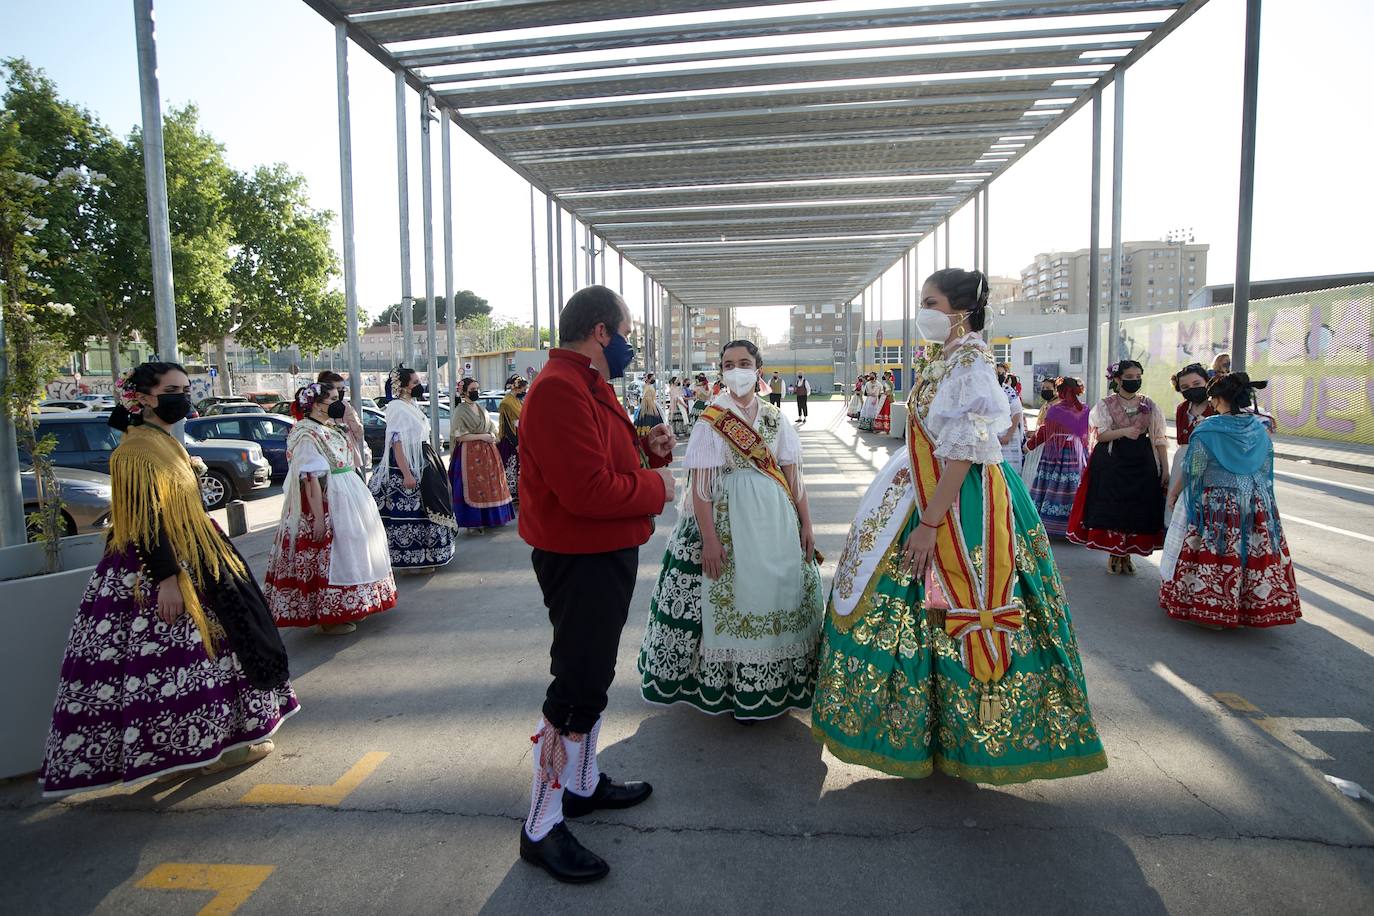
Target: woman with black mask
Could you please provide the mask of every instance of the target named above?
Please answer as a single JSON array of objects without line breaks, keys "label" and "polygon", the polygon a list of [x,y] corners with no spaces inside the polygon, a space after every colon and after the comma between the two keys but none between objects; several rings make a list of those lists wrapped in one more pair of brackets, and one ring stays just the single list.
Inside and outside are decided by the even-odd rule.
[{"label": "woman with black mask", "polygon": [[493,422],[480,402],[480,387],[475,378],[462,379],[459,389],[463,399],[452,409],[450,433],[452,444],[449,470],[454,515],[458,526],[466,528],[469,534],[481,534],[487,528],[502,527],[514,519],[513,500],[506,468],[497,445],[498,424]]},{"label": "woman with black mask", "polygon": [[1199,363],[1192,363],[1179,371],[1171,379],[1173,386],[1182,396],[1184,400],[1176,407],[1176,437],[1177,447],[1171,463],[1171,480],[1177,478],[1182,455],[1189,442],[1191,432],[1202,419],[1216,414],[1208,396],[1208,371]]},{"label": "woman with black mask", "polygon": [[124,435],[109,459],[113,501],[107,547],[78,610],[65,653],[40,782],[45,795],[50,796],[242,765],[272,753],[271,735],[299,706],[288,679],[287,656],[262,594],[242,557],[205,512],[194,462],[169,430],[190,413],[190,381],[181,365],[155,361],[139,365],[118,385],[119,402],[108,423]]},{"label": "woman with black mask", "polygon": [[1069,521],[1068,539],[1109,554],[1109,573],[1135,575],[1131,554],[1147,556],[1164,546],[1164,495],[1170,481],[1166,433],[1163,415],[1153,401],[1139,393],[1143,380],[1143,366],[1134,360],[1124,360],[1108,368],[1111,392],[1093,408],[1089,420],[1096,443],[1076,496]]}]

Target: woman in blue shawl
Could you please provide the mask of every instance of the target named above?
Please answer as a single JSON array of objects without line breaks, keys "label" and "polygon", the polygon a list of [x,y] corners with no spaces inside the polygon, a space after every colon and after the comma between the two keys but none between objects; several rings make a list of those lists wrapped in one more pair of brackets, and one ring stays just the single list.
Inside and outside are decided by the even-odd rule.
[{"label": "woman in blue shawl", "polygon": [[1171,617],[1219,629],[1245,626],[1266,627],[1294,623],[1302,614],[1289,551],[1283,534],[1273,488],[1273,448],[1265,421],[1250,410],[1254,388],[1264,386],[1240,372],[1214,378],[1207,391],[1217,415],[1204,418],[1193,430],[1177,476],[1170,487],[1168,511],[1172,518],[1161,568],[1162,581],[1160,603]]}]

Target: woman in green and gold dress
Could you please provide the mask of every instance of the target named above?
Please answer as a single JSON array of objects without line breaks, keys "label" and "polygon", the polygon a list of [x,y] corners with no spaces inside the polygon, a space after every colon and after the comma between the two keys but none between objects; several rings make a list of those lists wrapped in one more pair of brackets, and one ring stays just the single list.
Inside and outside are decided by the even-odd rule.
[{"label": "woman in green and gold dress", "polygon": [[1004,466],[998,438],[1010,425],[1008,402],[996,379],[993,358],[980,335],[985,319],[988,281],[980,272],[949,269],[936,272],[924,285],[918,323],[922,339],[938,343],[921,367],[908,420],[907,443],[877,476],[864,497],[839,562],[824,624],[812,732],[839,759],[904,777],[923,778],[936,769],[978,783],[1003,784],[1076,775],[1103,769],[1108,765],[1090,712],[1082,666],[1061,583],[1042,524],[1019,476]]}]

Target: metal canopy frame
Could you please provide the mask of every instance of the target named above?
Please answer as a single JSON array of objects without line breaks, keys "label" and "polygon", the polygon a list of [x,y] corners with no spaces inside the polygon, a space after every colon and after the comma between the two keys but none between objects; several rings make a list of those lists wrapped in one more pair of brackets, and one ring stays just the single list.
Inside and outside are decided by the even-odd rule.
[{"label": "metal canopy frame", "polygon": [[[550,199],[550,214],[561,212],[646,275],[651,293],[686,308],[761,304],[820,305],[851,301],[971,201],[983,213],[988,185],[1204,4],[1207,0],[978,0],[966,3],[910,3],[878,9],[789,12],[776,0],[303,0],[416,91],[426,94],[460,127]],[[977,246],[987,263],[987,216]]]}]

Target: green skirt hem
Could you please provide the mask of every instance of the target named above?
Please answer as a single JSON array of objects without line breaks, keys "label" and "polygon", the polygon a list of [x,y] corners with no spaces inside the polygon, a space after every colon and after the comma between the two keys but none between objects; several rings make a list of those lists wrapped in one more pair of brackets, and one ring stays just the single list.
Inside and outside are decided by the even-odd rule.
[{"label": "green skirt hem", "polygon": [[736,697],[723,693],[713,700],[702,696],[700,687],[679,682],[673,685],[671,692],[659,687],[659,680],[644,676],[641,685],[641,695],[645,702],[655,705],[666,706],[685,704],[709,715],[731,714],[738,719],[771,719],[791,711],[807,711],[813,706],[814,689],[804,689],[798,696],[788,689],[780,699],[765,695],[753,708],[741,708]]},{"label": "green skirt hem", "polygon": [[852,748],[840,743],[813,723],[812,734],[830,753],[843,762],[862,766],[895,776],[912,779],[928,778],[937,767],[944,774],[980,784],[1007,785],[1043,779],[1066,778],[1104,770],[1109,766],[1105,752],[1099,751],[1086,755],[1032,763],[992,766],[973,765],[950,759],[937,752],[933,756],[917,760],[900,760],[871,751]]}]

